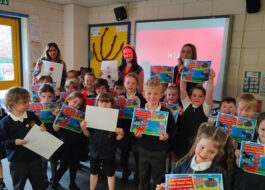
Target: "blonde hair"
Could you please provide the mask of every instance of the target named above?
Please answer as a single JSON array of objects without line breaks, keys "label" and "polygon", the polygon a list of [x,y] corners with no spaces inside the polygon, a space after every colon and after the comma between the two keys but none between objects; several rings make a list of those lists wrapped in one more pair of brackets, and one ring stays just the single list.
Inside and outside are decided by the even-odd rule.
[{"label": "blonde hair", "polygon": [[199,141],[204,138],[208,138],[212,140],[214,143],[215,147],[218,151],[213,161],[214,166],[221,169],[224,169],[227,174],[230,174],[230,172],[232,168],[234,157],[234,150],[231,137],[227,137],[223,130],[222,129],[212,125],[207,122],[203,122],[200,126],[197,133],[196,139],[191,149],[190,150],[179,162],[190,158],[194,156],[196,147]]},{"label": "blonde hair", "polygon": [[246,103],[245,104],[244,108],[248,109],[246,110],[256,111],[256,110],[257,103],[255,97],[251,94],[244,94],[240,96],[239,96],[236,101],[236,106],[238,106],[240,102]]},{"label": "blonde hair", "polygon": [[30,95],[29,91],[21,87],[12,87],[10,88],[9,88],[5,96],[4,103],[5,106],[8,111],[11,112],[13,111],[13,105],[17,103],[22,99],[25,101],[29,101],[30,99]]},{"label": "blonde hair", "polygon": [[98,106],[98,102],[111,102],[112,106],[112,108],[115,108],[115,101],[112,95],[111,94],[106,92],[107,93],[100,93],[96,98],[96,100],[95,105]]},{"label": "blonde hair", "polygon": [[162,88],[159,81],[151,80],[149,79],[144,85],[144,93],[147,89],[148,88],[155,88],[159,89],[162,94]]},{"label": "blonde hair", "polygon": [[70,80],[66,80],[65,84],[65,88],[66,88],[72,85],[74,89],[79,90],[80,90],[80,82],[76,79],[68,79]]},{"label": "blonde hair", "polygon": [[73,100],[74,98],[78,98],[82,100],[82,104],[79,109],[80,111],[84,111],[85,109],[85,104],[86,100],[84,96],[78,91],[76,91],[72,93],[66,98],[64,103],[68,106],[68,102],[69,100]]}]

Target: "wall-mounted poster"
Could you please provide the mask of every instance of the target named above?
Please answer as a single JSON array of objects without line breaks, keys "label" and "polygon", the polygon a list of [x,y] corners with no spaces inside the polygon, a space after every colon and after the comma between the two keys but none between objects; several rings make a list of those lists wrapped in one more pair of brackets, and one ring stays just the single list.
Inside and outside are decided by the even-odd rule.
[{"label": "wall-mounted poster", "polygon": [[262,79],[261,84],[260,95],[265,96],[265,75],[264,73]]},{"label": "wall-mounted poster", "polygon": [[115,23],[97,24],[89,25],[89,29],[88,27],[89,33],[89,64],[92,69],[93,69],[96,77],[99,77],[101,65],[102,60],[103,61],[117,61],[117,66],[121,63],[122,55],[122,49],[125,45],[130,43],[130,22],[122,22],[120,23]]},{"label": "wall-mounted poster", "polygon": [[244,93],[259,93],[259,89],[260,81],[261,72],[253,71],[245,71],[244,73],[243,90]]}]

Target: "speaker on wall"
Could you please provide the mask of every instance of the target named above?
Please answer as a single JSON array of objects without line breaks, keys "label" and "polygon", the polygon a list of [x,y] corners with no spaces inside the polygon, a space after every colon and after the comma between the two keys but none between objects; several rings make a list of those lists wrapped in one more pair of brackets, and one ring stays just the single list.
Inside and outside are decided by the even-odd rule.
[{"label": "speaker on wall", "polygon": [[260,11],[260,7],[261,3],[260,0],[246,0],[247,12],[250,13],[256,13]]},{"label": "speaker on wall", "polygon": [[120,7],[114,8],[114,12],[116,17],[116,20],[119,21],[123,20],[127,18],[127,15],[126,10],[124,6],[122,6]]}]

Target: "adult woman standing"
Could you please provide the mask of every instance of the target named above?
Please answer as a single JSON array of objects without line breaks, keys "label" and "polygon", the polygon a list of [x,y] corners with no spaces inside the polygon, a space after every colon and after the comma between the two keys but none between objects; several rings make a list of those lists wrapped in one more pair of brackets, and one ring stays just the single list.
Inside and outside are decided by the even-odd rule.
[{"label": "adult woman standing", "polygon": [[[184,66],[184,60],[187,59],[191,59],[196,60],[197,58],[197,51],[195,45],[188,43],[186,44],[184,44],[181,50],[180,55],[178,61],[178,65],[175,66],[174,70],[174,74],[173,81],[176,86],[179,87],[181,77],[181,73]],[[187,92],[189,92],[189,89],[194,86],[196,85],[196,83],[192,83],[190,82],[188,83],[187,84]]]},{"label": "adult woman standing", "polygon": [[138,78],[138,83],[139,85],[138,92],[141,93],[143,92],[144,74],[144,72],[141,66],[139,66],[137,62],[137,58],[136,53],[133,46],[128,44],[124,46],[123,51],[122,62],[120,66],[118,68],[118,79],[124,81],[125,78],[127,74],[131,72],[135,72],[137,74]]},{"label": "adult woman standing", "polygon": [[65,82],[66,74],[67,76],[66,69],[66,65],[64,61],[62,60],[60,50],[58,46],[55,42],[50,42],[52,43],[48,43],[43,53],[41,58],[37,61],[35,68],[33,72],[33,76],[36,77],[38,76],[41,71],[42,63],[43,65],[43,60],[45,60],[58,63],[63,64],[63,70],[62,74],[61,85],[59,86],[63,87]]}]

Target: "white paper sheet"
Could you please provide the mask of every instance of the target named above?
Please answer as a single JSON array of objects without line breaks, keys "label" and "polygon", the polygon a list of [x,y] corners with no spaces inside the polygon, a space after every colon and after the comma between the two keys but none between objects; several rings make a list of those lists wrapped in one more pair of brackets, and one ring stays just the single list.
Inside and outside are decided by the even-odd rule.
[{"label": "white paper sheet", "polygon": [[101,66],[101,71],[102,73],[101,78],[102,78],[107,80],[110,87],[113,87],[114,83],[118,80],[118,74],[117,61],[102,61]]},{"label": "white paper sheet", "polygon": [[42,76],[46,75],[46,76],[48,75],[52,77],[54,83],[55,82],[56,84],[56,88],[60,87],[61,83],[62,74],[63,70],[63,64],[58,63],[54,62],[46,61],[47,60],[42,60],[43,63],[42,66],[40,74],[37,76]]},{"label": "white paper sheet", "polygon": [[105,108],[92,106],[86,106],[86,108],[85,119],[87,123],[87,127],[97,129],[114,132],[116,127],[117,127],[118,113],[118,109]]},{"label": "white paper sheet", "polygon": [[44,131],[41,131],[39,126],[35,124],[27,134],[24,139],[28,141],[28,143],[24,145],[25,147],[38,154],[47,159],[49,159],[53,154],[63,143],[64,142],[55,137],[48,132]]}]

